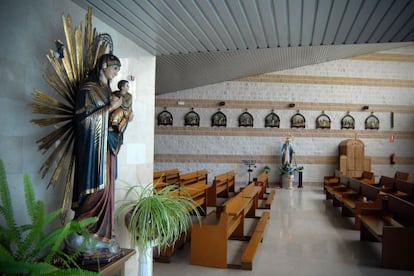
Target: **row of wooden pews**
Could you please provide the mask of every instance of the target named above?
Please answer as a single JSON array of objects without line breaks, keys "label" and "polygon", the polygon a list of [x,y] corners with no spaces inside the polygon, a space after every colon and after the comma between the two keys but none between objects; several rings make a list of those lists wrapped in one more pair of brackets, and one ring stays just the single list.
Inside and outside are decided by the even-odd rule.
[{"label": "row of wooden pews", "polygon": [[[169,262],[176,249],[181,247],[190,240],[191,250],[191,264],[225,268],[236,268],[252,270],[256,251],[263,238],[269,215],[269,211],[261,211],[260,217],[256,213],[256,209],[269,209],[275,194],[274,190],[267,192],[267,174],[258,176],[258,180],[236,191],[235,186],[235,171],[228,171],[214,176],[212,184],[208,184],[208,177],[206,169],[182,174],[176,169],[154,172],[154,184],[156,189],[172,184],[180,186],[179,192],[187,194],[191,196],[204,216],[201,222],[197,220],[193,224],[190,235],[184,236],[173,246],[158,253],[155,260],[165,262]],[[227,259],[228,253],[228,242],[232,239],[240,240],[246,243],[238,263],[228,263]],[[245,226],[247,222],[250,226],[248,230]]]},{"label": "row of wooden pews", "polygon": [[[265,229],[269,215],[268,211],[263,212],[261,216],[255,216],[261,189],[252,182],[235,195],[231,197],[206,216],[201,223],[194,223],[191,232],[191,264],[213,267],[224,268],[239,268],[247,270],[252,270],[254,257],[259,244],[263,239]],[[245,241],[248,243],[243,250],[239,263],[228,263],[228,245],[230,239]],[[246,235],[245,230],[245,218],[254,218],[256,222],[252,232]]]},{"label": "row of wooden pews", "polygon": [[348,217],[354,217],[354,228],[360,231],[360,241],[370,241],[381,242],[382,246],[382,254],[381,265],[386,268],[414,270],[414,254],[412,254],[412,249],[414,245],[414,184],[396,177],[403,174],[397,174],[392,178],[382,175],[378,183],[369,184],[361,179],[353,178],[341,175],[337,170],[333,176],[324,177],[324,188],[327,200],[332,200],[333,206],[342,208],[341,216]]}]

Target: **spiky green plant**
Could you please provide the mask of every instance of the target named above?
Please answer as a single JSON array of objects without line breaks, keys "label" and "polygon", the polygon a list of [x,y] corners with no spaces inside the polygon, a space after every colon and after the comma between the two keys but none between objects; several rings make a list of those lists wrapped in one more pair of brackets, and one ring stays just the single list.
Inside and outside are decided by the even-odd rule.
[{"label": "spiky green plant", "polygon": [[96,222],[98,218],[90,218],[80,221],[71,221],[62,226],[57,228],[50,232],[46,232],[47,226],[59,216],[61,210],[59,209],[47,214],[42,201],[36,200],[32,185],[28,175],[24,174],[24,188],[26,207],[31,223],[22,225],[17,225],[14,216],[13,208],[5,171],[3,161],[0,159],[0,197],[1,201],[0,210],[0,215],[5,225],[0,224],[0,273],[23,275],[73,275],[73,273],[84,274],[95,274],[80,269],[76,262],[79,252],[71,255],[65,253],[62,249],[63,242],[66,236],[74,232],[85,233],[85,228],[92,223]]},{"label": "spiky green plant", "polygon": [[125,197],[120,203],[116,210],[115,215],[119,222],[120,218],[124,223],[124,214],[131,240],[131,245],[142,252],[151,244],[155,245],[159,251],[168,247],[174,246],[174,244],[183,234],[186,235],[191,228],[193,221],[193,214],[200,220],[200,214],[194,201],[189,194],[186,193],[175,185],[169,185],[159,190],[154,190],[154,185],[150,184],[145,186],[139,185],[130,186],[127,190]]}]

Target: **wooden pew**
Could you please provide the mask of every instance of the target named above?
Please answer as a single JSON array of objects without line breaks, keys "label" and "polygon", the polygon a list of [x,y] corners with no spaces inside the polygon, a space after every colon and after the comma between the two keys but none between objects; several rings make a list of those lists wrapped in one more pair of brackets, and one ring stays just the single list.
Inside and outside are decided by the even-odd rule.
[{"label": "wooden pew", "polygon": [[324,181],[323,185],[324,189],[324,192],[326,192],[326,188],[329,186],[331,186],[338,185],[340,181],[341,172],[339,170],[335,170],[333,176],[324,176]]},{"label": "wooden pew", "polygon": [[252,270],[253,268],[253,263],[254,259],[258,246],[263,240],[264,235],[268,219],[269,219],[269,212],[263,212],[262,216],[260,218],[250,239],[241,257],[241,268],[245,270]]},{"label": "wooden pew", "polygon": [[405,181],[409,181],[410,174],[406,172],[396,171],[394,177],[396,179],[404,180]]},{"label": "wooden pew", "polygon": [[233,171],[229,171],[215,176],[212,185],[208,187],[207,192],[207,205],[210,206],[216,206],[217,204],[217,197],[229,197],[229,193],[235,191],[235,172]]},{"label": "wooden pew", "polygon": [[365,171],[363,171],[361,175],[362,176],[355,178],[357,179],[364,183],[369,184],[375,184],[375,176],[373,172]]},{"label": "wooden pew", "polygon": [[349,216],[355,217],[354,226],[356,230],[360,230],[360,220],[359,216],[361,213],[362,209],[375,209],[380,210],[383,206],[383,202],[382,197],[380,193],[380,189],[372,185],[364,183],[360,183],[360,193],[344,193],[342,196],[342,216],[350,217]]},{"label": "wooden pew", "polygon": [[333,192],[337,189],[342,189],[346,188],[349,184],[349,177],[341,174],[339,177],[339,178],[338,182],[334,182],[329,184],[325,186],[325,191],[326,199],[333,199]]},{"label": "wooden pew", "polygon": [[414,256],[413,252],[414,238],[414,204],[392,195],[388,195],[386,207],[381,210],[375,210],[363,209],[360,216],[361,223],[360,236],[361,241],[374,241],[382,243],[382,256],[381,263],[383,267],[388,268],[397,269],[414,270]]},{"label": "wooden pew", "polygon": [[254,181],[256,186],[262,187],[261,188],[260,198],[264,198],[267,190],[268,184],[268,173],[264,172],[260,173],[258,177]]},{"label": "wooden pew", "polygon": [[182,174],[180,176],[180,193],[187,194],[192,198],[197,205],[197,207],[200,207],[203,215],[205,215],[207,210],[207,190],[208,174],[207,170],[198,170],[198,171]]},{"label": "wooden pew", "polygon": [[179,171],[178,169],[169,169],[171,170],[166,170],[154,172],[153,175],[153,184],[156,190],[162,189],[164,187],[168,185],[179,185],[179,180],[180,176]]},{"label": "wooden pew", "polygon": [[[180,189],[173,192],[177,192],[179,196],[185,195],[191,197],[194,201],[197,209],[201,215],[205,215],[207,210],[206,200],[207,176],[207,170],[201,170],[192,172],[179,175],[179,183]],[[190,235],[186,235],[183,233],[180,238],[180,239],[175,242],[174,245],[167,247],[160,251],[154,259],[159,262],[170,262],[171,256],[175,253],[177,249],[182,247],[185,243],[189,241]],[[189,212],[193,212],[195,210],[189,210]],[[174,179],[175,182],[175,178],[171,177],[169,179]]]},{"label": "wooden pew", "polygon": [[379,181],[377,185],[376,186],[382,190],[384,192],[391,192],[395,189],[394,184],[395,186],[395,179],[387,176],[381,176]]},{"label": "wooden pew", "polygon": [[357,197],[360,195],[360,191],[362,182],[356,179],[350,177],[349,181],[348,186],[344,186],[344,187],[333,190],[332,193],[333,202],[333,206],[339,207],[343,205],[343,197],[346,196],[351,196],[353,195]]},{"label": "wooden pew", "polygon": [[397,179],[395,179],[395,191],[392,192],[392,194],[396,196],[404,199],[410,201],[414,201],[414,183],[411,183],[403,180]]},{"label": "wooden pew", "polygon": [[[260,196],[261,191],[261,187],[256,186],[254,182],[249,183],[247,186],[242,188],[237,196],[242,196],[240,197],[248,198],[249,200],[252,204],[253,205],[246,210],[245,211],[245,217],[255,217],[255,212],[258,207],[258,204]],[[225,202],[224,205],[226,204]]]},{"label": "wooden pew", "polygon": [[[245,236],[244,233],[245,216],[255,217],[255,198],[257,198],[259,191],[253,184],[234,196],[228,199],[220,208],[210,213],[203,219],[201,223],[194,223],[192,227],[191,236],[191,264],[213,267],[224,268],[233,268],[252,269],[252,264],[255,254],[258,245],[263,238],[265,227],[269,216],[269,212],[264,212],[262,216],[258,219],[251,236]],[[229,264],[227,259],[228,253],[228,239],[234,239],[248,242],[247,245],[243,250],[240,264]]]}]

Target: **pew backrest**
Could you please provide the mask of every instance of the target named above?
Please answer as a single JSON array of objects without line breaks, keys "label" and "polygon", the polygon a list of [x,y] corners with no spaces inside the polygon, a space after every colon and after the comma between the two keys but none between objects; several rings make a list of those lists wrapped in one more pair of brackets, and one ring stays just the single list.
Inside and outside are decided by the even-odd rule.
[{"label": "pew backrest", "polygon": [[207,170],[200,170],[192,172],[182,174],[179,176],[179,180],[180,186],[184,186],[198,184],[203,184],[207,185],[207,183],[208,175]]},{"label": "pew backrest", "polygon": [[398,197],[393,195],[389,195],[388,198],[388,202],[387,207],[388,211],[392,214],[393,219],[404,226],[408,227],[410,226],[414,226],[414,204]]},{"label": "pew backrest", "polygon": [[401,180],[408,181],[409,179],[409,175],[410,177],[409,173],[406,172],[396,171],[394,177],[395,179],[399,179]]},{"label": "pew backrest", "polygon": [[349,188],[357,193],[360,193],[361,189],[361,181],[356,179],[351,178],[350,180],[349,178]]},{"label": "pew backrest", "polygon": [[394,189],[394,185],[395,179],[387,176],[381,176],[379,183],[379,186],[387,189],[392,190]]},{"label": "pew backrest", "polygon": [[380,190],[376,187],[372,185],[364,183],[361,183],[361,195],[367,199],[367,201],[375,201],[379,199],[379,194]]},{"label": "pew backrest", "polygon": [[348,185],[350,180],[350,179],[349,177],[345,175],[341,175],[340,178],[340,183],[346,185]]},{"label": "pew backrest", "polygon": [[411,197],[414,196],[414,184],[409,182],[398,179],[395,179],[395,186],[397,191],[405,193],[406,195]]}]

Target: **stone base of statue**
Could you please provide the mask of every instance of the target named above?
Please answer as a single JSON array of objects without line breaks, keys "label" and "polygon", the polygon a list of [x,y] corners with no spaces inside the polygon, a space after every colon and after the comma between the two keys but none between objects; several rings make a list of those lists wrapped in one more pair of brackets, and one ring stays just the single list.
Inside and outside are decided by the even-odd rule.
[{"label": "stone base of statue", "polygon": [[293,174],[283,174],[282,177],[282,187],[287,189],[291,189],[293,188],[294,176]]},{"label": "stone base of statue", "polygon": [[73,253],[78,252],[79,255],[78,262],[82,265],[100,264],[112,262],[112,261],[121,257],[123,253],[117,241],[114,237],[108,242],[104,242],[97,239],[91,236],[87,237],[76,233],[72,233],[65,238],[65,246],[64,250],[68,253]]}]

